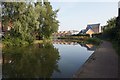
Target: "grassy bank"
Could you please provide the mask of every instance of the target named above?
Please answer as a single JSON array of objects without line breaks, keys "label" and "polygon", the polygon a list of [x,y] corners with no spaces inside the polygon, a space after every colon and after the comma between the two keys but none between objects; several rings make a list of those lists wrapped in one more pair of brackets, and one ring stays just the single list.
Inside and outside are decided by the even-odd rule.
[{"label": "grassy bank", "polygon": [[3,39],[2,42],[2,46],[0,47],[4,47],[15,46],[28,46],[32,44],[36,44],[41,43],[39,44],[46,43],[53,41],[51,39],[37,40],[33,40],[33,41],[29,43],[28,41],[22,40],[18,38],[12,38],[10,39]]},{"label": "grassy bank", "polygon": [[[66,39],[79,42],[93,44],[98,45],[103,41],[99,38],[89,38],[91,37],[87,34],[79,34],[77,35],[64,36],[57,38],[59,39]],[[96,35],[98,35],[97,33]],[[95,35],[94,34],[94,36],[95,36]]]},{"label": "grassy bank", "polygon": [[111,41],[113,45],[114,50],[115,49],[119,56],[120,56],[120,50],[119,43],[116,41]]},{"label": "grassy bank", "polygon": [[89,38],[89,35],[85,35],[81,34],[82,35],[75,35],[63,36],[62,36],[57,39],[64,39],[77,40],[85,40]]},{"label": "grassy bank", "polygon": [[24,40],[22,40],[18,38],[12,38],[10,39],[3,39],[2,41],[2,45],[7,46],[24,46],[22,45],[26,46],[24,45],[29,45],[29,42],[28,42]]},{"label": "grassy bank", "polygon": [[93,44],[98,45],[103,42],[102,41],[102,40],[98,38],[88,38],[85,42],[85,43],[89,43]]},{"label": "grassy bank", "polygon": [[47,43],[53,41],[50,39],[46,39],[44,40],[34,40],[33,44],[34,43],[35,44],[41,43],[39,44],[43,43]]}]

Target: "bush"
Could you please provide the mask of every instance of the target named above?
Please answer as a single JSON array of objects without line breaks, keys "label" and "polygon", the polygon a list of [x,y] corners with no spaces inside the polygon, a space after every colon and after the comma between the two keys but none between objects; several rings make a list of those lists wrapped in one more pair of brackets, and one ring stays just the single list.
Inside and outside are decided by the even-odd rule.
[{"label": "bush", "polygon": [[6,46],[16,46],[27,45],[30,44],[26,41],[19,38],[15,38],[8,35],[6,35],[2,40],[3,44]]},{"label": "bush", "polygon": [[101,39],[97,38],[88,38],[86,41],[86,43],[91,43],[97,45],[98,45],[102,42]]},{"label": "bush", "polygon": [[93,36],[91,37],[98,38],[102,38],[102,33],[96,33],[91,35]]},{"label": "bush", "polygon": [[113,46],[116,51],[120,57],[120,49],[119,45],[120,43],[117,41],[112,41]]},{"label": "bush", "polygon": [[75,34],[71,36],[81,36],[90,37],[90,35],[88,34]]}]

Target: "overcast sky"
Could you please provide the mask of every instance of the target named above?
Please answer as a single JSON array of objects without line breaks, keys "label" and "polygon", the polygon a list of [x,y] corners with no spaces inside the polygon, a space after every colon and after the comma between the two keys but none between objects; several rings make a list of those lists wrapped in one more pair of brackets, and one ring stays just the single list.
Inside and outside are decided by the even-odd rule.
[{"label": "overcast sky", "polygon": [[80,31],[80,30],[85,28],[87,25],[88,24],[100,23],[101,25],[101,26],[106,24],[106,21],[111,18],[118,15],[118,4],[117,0],[116,2],[93,2],[95,1],[91,2],[86,2],[88,1],[84,2],[76,1],[74,3],[74,0],[72,0],[72,2],[67,1],[65,2],[63,1],[59,2],[61,1],[55,2],[51,2],[51,3],[53,7],[53,9],[60,9],[58,13],[58,19],[60,23],[59,30],[60,31],[67,30],[65,31],[72,30],[76,30]]}]

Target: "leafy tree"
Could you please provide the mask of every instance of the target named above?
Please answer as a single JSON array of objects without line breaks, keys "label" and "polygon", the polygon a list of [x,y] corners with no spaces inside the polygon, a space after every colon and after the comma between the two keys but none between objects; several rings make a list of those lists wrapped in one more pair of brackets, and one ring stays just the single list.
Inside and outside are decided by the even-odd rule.
[{"label": "leafy tree", "polygon": [[104,35],[107,35],[105,37],[107,38],[114,39],[116,34],[116,17],[114,17],[112,18],[107,21],[107,25],[104,26]]},{"label": "leafy tree", "polygon": [[58,10],[53,11],[52,9],[52,5],[51,7],[50,2],[45,2],[45,0],[43,4],[40,2],[35,2],[37,3],[33,2],[27,1],[25,2],[3,2],[2,5],[2,17],[3,27],[7,27],[11,22],[11,25],[12,29],[6,34],[5,38],[9,36],[11,38],[16,39],[14,38],[19,38],[20,42],[21,40],[26,41],[30,43],[32,43],[34,39],[35,39],[37,35],[41,37],[46,39],[51,38],[49,37],[53,34],[52,33],[57,31],[58,29],[58,20],[56,19]]},{"label": "leafy tree", "polygon": [[120,45],[120,17],[117,17],[116,22],[116,31],[117,35],[116,33],[116,39],[119,43]]},{"label": "leafy tree", "polygon": [[58,17],[56,15],[59,10],[58,10],[53,11],[52,9],[52,5],[51,7],[50,2],[44,2],[43,5],[43,9],[41,14],[42,16],[42,22],[41,26],[43,37],[44,38],[50,38],[50,37],[52,33],[57,31],[58,29],[59,24],[57,23],[59,23],[57,19],[56,21],[56,17]]},{"label": "leafy tree", "polygon": [[106,26],[108,29],[116,27],[116,17],[114,17],[112,18],[107,21],[107,25]]}]

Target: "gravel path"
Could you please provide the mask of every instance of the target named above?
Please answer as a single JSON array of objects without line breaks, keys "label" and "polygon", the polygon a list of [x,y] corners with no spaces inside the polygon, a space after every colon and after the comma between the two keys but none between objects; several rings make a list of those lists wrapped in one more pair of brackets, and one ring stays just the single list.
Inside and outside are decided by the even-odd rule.
[{"label": "gravel path", "polygon": [[86,62],[78,71],[73,77],[76,78],[118,78],[118,56],[114,49],[113,48],[111,43],[107,41],[103,41],[103,42],[100,46],[92,55]]}]

